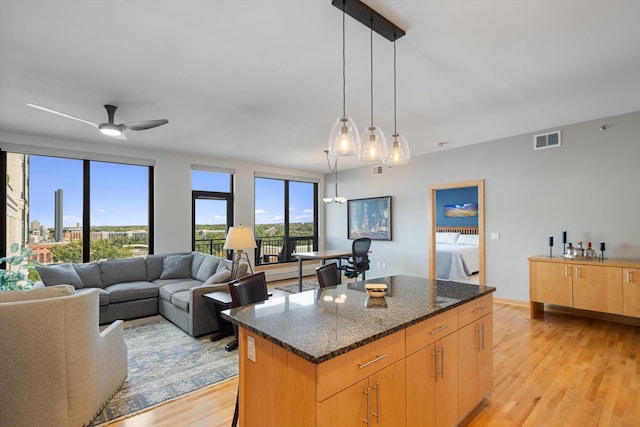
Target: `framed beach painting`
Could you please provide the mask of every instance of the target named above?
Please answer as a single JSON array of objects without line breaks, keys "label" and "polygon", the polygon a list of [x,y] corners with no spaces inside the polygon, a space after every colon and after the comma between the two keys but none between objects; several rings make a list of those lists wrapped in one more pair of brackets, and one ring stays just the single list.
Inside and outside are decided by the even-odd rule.
[{"label": "framed beach painting", "polygon": [[386,196],[382,197],[378,197],[348,200],[347,208],[348,212],[348,238],[353,240],[360,238],[369,238],[373,240],[391,240],[391,196]]}]

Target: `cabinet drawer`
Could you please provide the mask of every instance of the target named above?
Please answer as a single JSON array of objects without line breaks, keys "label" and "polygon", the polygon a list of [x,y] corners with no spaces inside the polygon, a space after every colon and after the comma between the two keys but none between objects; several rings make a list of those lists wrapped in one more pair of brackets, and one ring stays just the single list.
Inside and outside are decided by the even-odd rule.
[{"label": "cabinet drawer", "polygon": [[483,316],[492,312],[493,306],[493,298],[492,294],[489,294],[458,307],[459,313],[459,325],[462,327],[478,319]]},{"label": "cabinet drawer", "polygon": [[316,366],[317,377],[317,401],[319,402],[384,368],[405,357],[405,331],[403,330],[370,343],[320,364]]},{"label": "cabinet drawer", "polygon": [[422,348],[451,333],[455,332],[458,328],[458,308],[455,308],[411,326],[406,331],[406,354],[410,354]]}]

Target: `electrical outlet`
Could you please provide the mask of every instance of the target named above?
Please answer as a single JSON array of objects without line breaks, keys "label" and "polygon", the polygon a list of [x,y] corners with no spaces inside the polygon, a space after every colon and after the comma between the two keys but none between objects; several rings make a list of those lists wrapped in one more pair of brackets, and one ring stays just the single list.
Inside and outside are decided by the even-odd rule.
[{"label": "electrical outlet", "polygon": [[252,361],[256,363],[256,356],[255,341],[253,337],[249,336],[247,338],[247,358]]}]

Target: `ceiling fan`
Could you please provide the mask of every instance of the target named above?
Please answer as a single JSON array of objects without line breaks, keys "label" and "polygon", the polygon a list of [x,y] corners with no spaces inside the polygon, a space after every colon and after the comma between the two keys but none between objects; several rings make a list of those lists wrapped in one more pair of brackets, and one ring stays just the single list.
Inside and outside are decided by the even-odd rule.
[{"label": "ceiling fan", "polygon": [[127,140],[126,136],[124,135],[124,131],[128,130],[139,131],[153,128],[169,123],[166,119],[140,121],[117,124],[114,123],[114,119],[115,113],[118,107],[111,105],[104,105],[108,115],[108,122],[104,123],[99,123],[93,122],[80,118],[53,110],[48,108],[33,104],[27,104],[28,106],[75,120],[88,124],[98,129],[104,134],[115,138]]}]

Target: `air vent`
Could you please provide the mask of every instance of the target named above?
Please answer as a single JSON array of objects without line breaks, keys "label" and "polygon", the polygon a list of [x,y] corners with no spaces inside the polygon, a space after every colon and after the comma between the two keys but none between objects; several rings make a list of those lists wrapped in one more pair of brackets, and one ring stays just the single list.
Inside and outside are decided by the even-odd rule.
[{"label": "air vent", "polygon": [[382,165],[372,166],[372,176],[376,176],[384,174],[383,173],[383,167]]},{"label": "air vent", "polygon": [[561,138],[560,131],[551,132],[537,135],[534,136],[534,150],[536,150],[555,147],[559,147],[561,144]]}]

